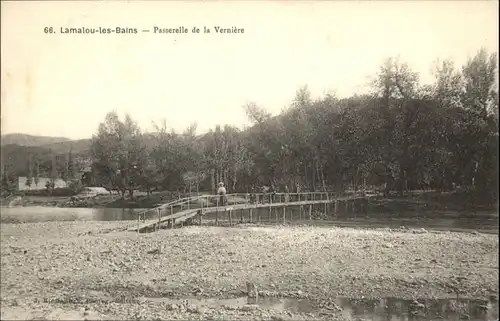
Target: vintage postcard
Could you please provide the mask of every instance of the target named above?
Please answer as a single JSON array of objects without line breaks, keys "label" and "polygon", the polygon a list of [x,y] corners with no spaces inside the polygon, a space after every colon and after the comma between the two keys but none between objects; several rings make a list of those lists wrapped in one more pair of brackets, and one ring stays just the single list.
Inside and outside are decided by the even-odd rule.
[{"label": "vintage postcard", "polygon": [[406,1],[1,1],[1,320],[498,320],[498,175],[498,1]]}]

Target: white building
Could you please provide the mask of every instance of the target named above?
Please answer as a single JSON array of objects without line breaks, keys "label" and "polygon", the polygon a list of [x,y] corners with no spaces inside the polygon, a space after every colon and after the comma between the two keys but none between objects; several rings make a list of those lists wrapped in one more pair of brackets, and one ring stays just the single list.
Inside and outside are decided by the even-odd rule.
[{"label": "white building", "polygon": [[[30,186],[26,185],[27,177],[18,177],[18,190],[20,191],[31,190],[42,190],[46,189],[47,182],[49,182],[51,178],[40,177],[38,178],[38,182],[36,185],[34,178],[33,178]],[[54,184],[55,184],[54,188],[65,188],[69,185],[64,180],[57,178],[59,179],[55,179]]]},{"label": "white building", "polygon": [[106,189],[102,187],[85,187],[82,192],[77,195],[79,197],[94,197],[100,195],[110,195],[111,193]]}]

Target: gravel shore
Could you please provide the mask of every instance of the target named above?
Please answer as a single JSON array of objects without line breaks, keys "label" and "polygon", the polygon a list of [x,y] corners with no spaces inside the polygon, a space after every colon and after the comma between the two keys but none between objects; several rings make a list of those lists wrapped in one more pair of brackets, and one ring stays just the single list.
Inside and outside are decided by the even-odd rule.
[{"label": "gravel shore", "polygon": [[128,222],[44,222],[46,223],[1,224],[1,279],[2,319],[26,319],[43,317],[47,319],[174,319],[193,320],[210,319],[261,320],[312,319],[347,320],[341,313],[313,314],[267,310],[254,305],[246,305],[241,308],[194,307],[187,304],[173,304],[147,298],[174,297],[236,298],[246,295],[246,282],[254,283],[261,297],[280,297],[306,299],[320,306],[334,305],[332,300],[337,297],[362,298],[376,298],[395,297],[405,299],[453,297],[486,298],[498,295],[498,236],[474,233],[429,232],[424,230],[355,229],[349,228],[240,226],[233,228],[194,226],[139,235],[122,230]]}]

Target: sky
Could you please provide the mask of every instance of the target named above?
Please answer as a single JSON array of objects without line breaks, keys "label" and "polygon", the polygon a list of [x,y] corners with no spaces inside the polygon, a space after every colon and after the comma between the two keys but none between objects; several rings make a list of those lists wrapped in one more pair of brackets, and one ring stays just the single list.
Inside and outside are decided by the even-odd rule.
[{"label": "sky", "polygon": [[[249,123],[242,106],[252,101],[275,115],[291,103],[297,89],[307,84],[313,97],[320,97],[330,92],[342,97],[368,92],[370,80],[387,57],[398,56],[420,75],[423,84],[432,81],[430,70],[436,59],[453,59],[459,66],[484,46],[490,53],[498,50],[498,1],[466,1],[207,1],[203,2],[151,1],[48,2],[43,1],[1,2],[1,132],[64,137],[78,139],[91,137],[108,112],[129,113],[144,130],[151,131],[153,122],[161,123],[164,118],[169,128],[181,131],[196,121],[199,134],[219,125],[230,124],[242,128]],[[93,27],[115,28],[119,27],[138,28],[138,34],[61,34],[60,28]],[[187,27],[189,34],[153,34],[154,26],[161,28]],[[244,34],[216,34],[214,26],[244,28]],[[56,33],[44,33],[44,27],[52,27]],[[190,33],[194,26],[201,29],[200,34]],[[210,34],[203,33],[204,25],[212,30]]]}]

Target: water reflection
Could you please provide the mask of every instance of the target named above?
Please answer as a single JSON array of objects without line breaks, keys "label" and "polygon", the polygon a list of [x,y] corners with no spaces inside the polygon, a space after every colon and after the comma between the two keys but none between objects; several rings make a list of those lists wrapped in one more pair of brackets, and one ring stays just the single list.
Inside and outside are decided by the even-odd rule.
[{"label": "water reflection", "polygon": [[[490,231],[494,233],[498,233],[498,228],[499,218],[498,213],[474,214],[467,218],[461,217],[459,213],[436,214],[433,216],[416,216],[415,212],[411,213],[377,213],[373,214],[369,213],[353,213],[347,214],[342,212],[314,217],[310,221],[307,206],[301,209],[298,205],[293,207],[288,207],[285,212],[285,224],[313,224],[316,226],[333,226],[331,225],[350,227],[399,228],[401,226],[412,228],[421,228],[451,230],[475,230]],[[253,210],[251,220],[255,223],[283,223],[283,212],[282,208],[278,209],[258,208]],[[237,223],[242,222],[246,223],[250,222],[249,210],[238,211],[233,211],[232,218],[233,223]],[[229,221],[229,212],[222,212],[218,213],[210,213],[204,216],[204,219],[214,221],[218,215],[219,224],[227,224]],[[322,206],[316,210],[321,211],[323,207]]]},{"label": "water reflection", "polygon": [[[396,217],[392,214],[379,213],[375,215],[349,213],[350,217],[342,213],[327,215],[318,219],[309,220],[307,211],[298,207],[289,207],[286,211],[286,224],[313,224],[317,226],[332,226],[381,227],[399,228],[401,225],[412,228],[421,228],[453,230],[477,230],[498,232],[498,214],[484,215],[479,215],[475,218],[464,218],[448,216],[422,217],[410,217],[403,215]],[[137,220],[137,212],[142,212],[146,209],[95,208],[71,208],[49,207],[1,207],[1,223],[39,222],[48,221],[100,221]],[[267,208],[254,209],[252,216],[252,222],[273,223],[283,224],[283,211],[274,209],[270,212]],[[218,216],[219,223],[223,225],[229,223],[229,212],[217,213],[211,213],[204,216],[205,224]],[[249,210],[238,211],[233,212],[232,220],[235,224],[241,222],[250,222]],[[148,212],[146,219],[156,218],[157,213],[153,210]],[[164,211],[161,215],[167,215]]]},{"label": "water reflection", "polygon": [[342,314],[347,318],[357,318],[361,317],[368,320],[379,321],[387,321],[438,320],[475,320],[479,321],[494,320],[498,319],[498,303],[479,300],[457,299],[427,299],[415,301],[411,300],[403,300],[396,298],[388,298],[372,300],[360,300],[345,298],[340,298],[336,300],[336,304],[342,308]]},{"label": "water reflection", "polygon": [[35,222],[58,221],[106,221],[129,220],[136,220],[138,212],[144,211],[144,209],[128,209],[106,208],[70,208],[48,207],[15,207],[11,208],[3,207],[1,210],[1,223],[22,223]]},{"label": "water reflection", "polygon": [[257,300],[245,297],[233,299],[221,299],[211,298],[207,299],[189,298],[178,299],[164,298],[144,298],[142,299],[179,305],[186,304],[197,306],[208,306],[214,308],[226,308],[239,309],[249,304],[257,305],[261,308],[283,312],[323,314],[342,314],[346,319],[359,320],[385,321],[448,320],[492,321],[498,319],[498,304],[496,300],[491,301],[459,299],[425,299],[416,301],[410,300],[403,300],[396,298],[366,299],[338,298],[334,300],[336,308],[318,305],[309,300],[299,299],[261,297]]}]

